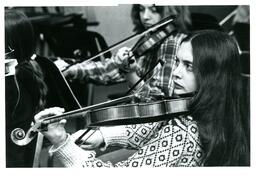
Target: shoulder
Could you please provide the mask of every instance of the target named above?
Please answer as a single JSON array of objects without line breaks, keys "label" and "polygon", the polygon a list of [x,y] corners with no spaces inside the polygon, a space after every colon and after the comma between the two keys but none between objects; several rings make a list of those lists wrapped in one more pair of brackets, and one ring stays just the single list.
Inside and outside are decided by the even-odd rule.
[{"label": "shoulder", "polygon": [[198,129],[197,122],[190,116],[181,116],[170,120],[169,123],[171,125],[181,130],[181,131],[185,131],[185,132],[197,135],[198,133]]},{"label": "shoulder", "polygon": [[161,49],[164,50],[169,50],[173,49],[177,50],[179,45],[180,45],[181,41],[186,37],[186,34],[182,33],[174,33],[172,34],[165,39],[161,46]]},{"label": "shoulder", "polygon": [[169,120],[169,125],[173,130],[174,133],[172,142],[174,149],[179,150],[180,154],[180,159],[178,166],[200,166],[202,165],[203,151],[202,145],[200,140],[199,131],[197,124],[196,120],[195,122],[191,117],[177,117],[179,118],[175,118],[170,121]]},{"label": "shoulder", "polygon": [[199,131],[198,127],[197,122],[192,119],[192,117],[188,116],[184,116],[182,117],[178,117],[170,120],[167,127],[170,129],[172,129],[172,132],[174,136],[182,138],[182,141],[185,142],[191,142],[191,141],[197,144],[201,144],[200,141],[199,135]]},{"label": "shoulder", "polygon": [[165,41],[166,42],[173,42],[180,43],[187,35],[183,33],[175,32],[169,36]]}]

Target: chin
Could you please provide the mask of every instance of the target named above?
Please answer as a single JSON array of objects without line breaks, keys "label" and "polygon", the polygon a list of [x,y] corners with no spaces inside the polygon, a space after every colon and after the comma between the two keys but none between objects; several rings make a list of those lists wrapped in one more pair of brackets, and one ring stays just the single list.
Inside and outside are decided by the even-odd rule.
[{"label": "chin", "polygon": [[181,90],[174,90],[173,93],[175,95],[180,95],[185,93],[187,93]]},{"label": "chin", "polygon": [[173,92],[174,95],[180,95],[188,93],[189,92],[187,92],[183,90],[176,90],[176,88]]}]

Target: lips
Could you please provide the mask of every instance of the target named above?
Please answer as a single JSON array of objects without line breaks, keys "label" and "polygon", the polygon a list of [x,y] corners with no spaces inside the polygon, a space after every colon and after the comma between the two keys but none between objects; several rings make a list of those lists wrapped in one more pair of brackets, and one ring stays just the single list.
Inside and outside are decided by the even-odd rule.
[{"label": "lips", "polygon": [[153,25],[149,23],[144,23],[142,24],[146,27],[151,27]]},{"label": "lips", "polygon": [[183,86],[175,82],[174,83],[174,87],[177,89],[183,89]]}]

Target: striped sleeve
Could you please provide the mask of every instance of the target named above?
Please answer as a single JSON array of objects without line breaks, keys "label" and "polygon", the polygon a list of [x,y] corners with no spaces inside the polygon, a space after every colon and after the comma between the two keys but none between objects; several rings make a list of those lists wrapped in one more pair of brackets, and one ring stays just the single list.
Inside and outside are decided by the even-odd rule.
[{"label": "striped sleeve", "polygon": [[85,61],[81,63],[75,65],[72,67],[76,70],[76,74],[75,79],[77,79],[83,82],[91,81],[97,84],[101,84],[105,85],[109,84],[122,82],[125,81],[124,75],[120,74],[119,69],[114,60],[113,57],[111,58],[105,59],[104,61],[90,62]]}]

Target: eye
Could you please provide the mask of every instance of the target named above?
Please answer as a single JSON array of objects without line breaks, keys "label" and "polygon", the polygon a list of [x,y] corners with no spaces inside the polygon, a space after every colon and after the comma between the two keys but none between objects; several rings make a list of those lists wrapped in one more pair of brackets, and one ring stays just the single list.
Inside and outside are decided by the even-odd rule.
[{"label": "eye", "polygon": [[193,70],[193,65],[189,63],[184,63],[185,66],[187,71],[192,72]]},{"label": "eye", "polygon": [[150,7],[151,12],[156,13],[157,13],[157,8],[155,6],[151,6],[153,7]]},{"label": "eye", "polygon": [[178,58],[176,56],[175,59],[175,67],[179,67],[178,66],[180,62]]},{"label": "eye", "polygon": [[139,10],[140,12],[144,12],[145,10],[145,8],[143,6],[139,6]]}]

